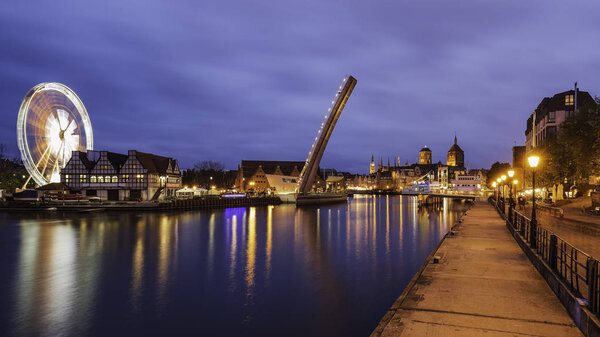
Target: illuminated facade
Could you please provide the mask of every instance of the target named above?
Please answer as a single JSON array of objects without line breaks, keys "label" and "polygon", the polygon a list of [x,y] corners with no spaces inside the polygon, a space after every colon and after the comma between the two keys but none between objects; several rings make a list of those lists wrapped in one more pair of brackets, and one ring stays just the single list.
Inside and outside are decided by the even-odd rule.
[{"label": "illuminated facade", "polygon": [[420,150],[419,155],[419,164],[431,164],[432,162],[432,153],[430,149],[426,146]]},{"label": "illuminated facade", "polygon": [[596,107],[596,103],[589,93],[584,91],[579,91],[575,86],[575,89],[556,94],[551,97],[544,97],[535,110],[528,118],[525,132],[526,140],[526,155],[536,146],[544,142],[547,137],[557,131],[561,123],[575,111],[580,107]]},{"label": "illuminated facade", "polygon": [[175,196],[176,191],[182,188],[181,175],[176,159],[141,152],[134,150],[130,150],[127,155],[120,154],[107,151],[73,151],[71,158],[65,167],[60,171],[60,180],[72,190],[86,196],[97,196],[104,200],[120,201],[127,200],[156,200]]},{"label": "illuminated facade", "polygon": [[464,167],[464,152],[457,143],[457,138],[455,135],[454,139],[454,143],[447,153],[447,165],[449,166]]},{"label": "illuminated facade", "polygon": [[[264,193],[275,192],[272,188],[266,175],[282,176],[289,177],[289,179],[299,179],[300,174],[305,163],[301,161],[272,161],[242,160],[238,168],[237,176],[235,181],[235,185],[238,190],[244,192],[249,192]],[[325,189],[324,181],[318,173],[313,184],[315,189]]]}]

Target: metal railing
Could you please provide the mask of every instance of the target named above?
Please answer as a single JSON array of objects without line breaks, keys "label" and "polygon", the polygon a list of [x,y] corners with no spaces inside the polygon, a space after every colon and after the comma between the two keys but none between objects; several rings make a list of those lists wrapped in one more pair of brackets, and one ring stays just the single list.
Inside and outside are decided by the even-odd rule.
[{"label": "metal railing", "polygon": [[530,232],[531,230],[531,220],[523,214],[513,209],[512,214],[506,215],[504,206],[500,200],[496,201],[490,198],[490,202],[507,222],[523,239],[523,241],[528,243],[532,248],[568,286],[575,295],[588,301],[588,308],[595,314],[600,316],[600,278],[599,261],[562,238],[550,230],[539,225],[536,225],[535,238],[533,238],[536,242],[532,245]]}]

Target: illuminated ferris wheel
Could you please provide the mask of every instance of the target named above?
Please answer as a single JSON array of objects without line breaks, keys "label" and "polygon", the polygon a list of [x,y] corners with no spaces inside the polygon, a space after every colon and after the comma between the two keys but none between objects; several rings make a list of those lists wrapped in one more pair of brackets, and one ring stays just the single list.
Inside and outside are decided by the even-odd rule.
[{"label": "illuminated ferris wheel", "polygon": [[93,150],[93,137],[91,123],[87,111],[78,96],[68,87],[59,83],[41,83],[32,88],[24,98],[19,111],[17,123],[17,136],[18,144],[24,165],[36,184],[41,186],[53,182],[60,182],[60,171],[69,161],[74,150],[81,151]]}]

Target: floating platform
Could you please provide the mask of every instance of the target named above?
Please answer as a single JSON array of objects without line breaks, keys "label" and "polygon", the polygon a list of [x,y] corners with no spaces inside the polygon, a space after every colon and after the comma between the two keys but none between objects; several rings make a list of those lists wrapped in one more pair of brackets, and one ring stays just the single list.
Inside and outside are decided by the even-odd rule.
[{"label": "floating platform", "polygon": [[346,203],[348,199],[347,193],[313,193],[304,195],[298,194],[296,197],[296,206],[310,205],[314,205],[332,203]]}]

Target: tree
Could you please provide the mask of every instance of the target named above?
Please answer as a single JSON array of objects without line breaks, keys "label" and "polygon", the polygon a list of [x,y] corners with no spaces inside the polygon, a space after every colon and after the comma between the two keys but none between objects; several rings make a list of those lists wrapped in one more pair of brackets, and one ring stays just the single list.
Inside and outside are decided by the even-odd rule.
[{"label": "tree", "polygon": [[224,171],[224,163],[213,161],[201,161],[194,164],[194,168],[183,171],[182,176],[182,184],[188,186],[197,186],[209,189],[213,186],[220,188],[231,188],[234,184],[237,171]]},{"label": "tree", "polygon": [[582,106],[562,122],[556,132],[547,136],[543,143],[536,149],[542,159],[541,166],[538,170],[540,179],[540,186],[551,186],[555,184],[580,185],[587,185],[590,176],[597,173],[600,166],[600,115],[596,106]]},{"label": "tree", "polygon": [[204,171],[223,171],[224,169],[224,164],[220,162],[214,161],[202,161],[194,164],[194,168],[195,170]]},{"label": "tree", "polygon": [[491,188],[494,181],[503,174],[507,174],[506,173],[511,167],[512,166],[508,163],[501,163],[497,161],[490,168],[487,173],[487,183],[489,188]]},{"label": "tree", "polygon": [[[17,188],[21,188],[24,184],[26,180],[29,175],[24,166],[19,159],[13,158],[8,158],[6,155],[6,147],[4,144],[0,144],[0,189],[4,189],[6,192],[13,192]],[[31,181],[30,185],[34,185]],[[34,186],[27,186],[32,187]]]}]

